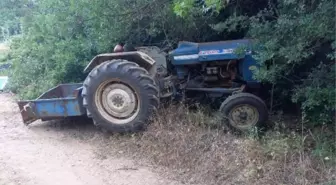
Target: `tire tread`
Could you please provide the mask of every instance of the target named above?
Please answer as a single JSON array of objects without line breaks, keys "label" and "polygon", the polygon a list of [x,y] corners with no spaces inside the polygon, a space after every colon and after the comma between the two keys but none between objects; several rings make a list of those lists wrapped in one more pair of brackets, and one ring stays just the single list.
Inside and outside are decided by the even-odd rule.
[{"label": "tire tread", "polygon": [[[148,71],[141,67],[137,64],[126,60],[122,60],[118,59],[104,62],[94,68],[89,74],[85,80],[83,84],[82,96],[83,100],[83,106],[86,108],[87,116],[92,118],[96,126],[103,128],[110,131],[124,132],[135,131],[140,130],[145,124],[149,118],[152,113],[156,111],[159,105],[159,92],[154,80],[149,75]],[[131,126],[127,124],[122,126],[111,123],[109,127],[106,123],[102,124],[102,118],[97,117],[97,115],[92,114],[92,107],[88,103],[89,89],[91,84],[95,83],[95,79],[103,73],[107,74],[112,72],[121,73],[125,73],[129,76],[131,76],[138,81],[137,84],[141,85],[146,92],[144,96],[148,98],[149,104],[147,108],[150,115],[140,116],[141,118],[137,119]]]}]

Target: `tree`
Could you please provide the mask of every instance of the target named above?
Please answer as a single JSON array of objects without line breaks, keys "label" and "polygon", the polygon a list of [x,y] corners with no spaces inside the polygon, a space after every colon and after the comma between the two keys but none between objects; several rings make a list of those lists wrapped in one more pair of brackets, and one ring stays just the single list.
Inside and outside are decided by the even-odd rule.
[{"label": "tree", "polygon": [[280,103],[285,108],[284,102],[289,102],[301,105],[304,117],[313,122],[332,123],[335,100],[334,67],[335,51],[335,29],[334,25],[335,5],[334,0],[316,0],[312,1],[294,0],[279,1],[275,0],[247,0],[243,1],[231,0],[96,0],[43,0],[39,1],[21,0],[14,3],[10,0],[3,0],[0,12],[8,11],[8,16],[2,18],[7,22],[13,20],[20,22],[20,29],[21,36],[12,41],[10,58],[12,58],[13,68],[10,78],[11,89],[17,92],[24,98],[34,98],[44,91],[59,83],[82,82],[86,75],[82,73],[82,69],[95,55],[105,52],[110,52],[115,44],[120,41],[136,45],[154,45],[172,49],[179,41],[184,40],[199,42],[208,41],[238,39],[246,37],[254,39],[259,47],[255,51],[255,56],[258,60],[261,68],[254,72],[256,78],[274,87],[274,104]]},{"label": "tree", "polygon": [[[257,15],[250,18],[250,26],[248,35],[254,38],[257,38],[259,43],[264,47],[256,56],[259,60],[262,67],[259,71],[256,71],[256,78],[274,84],[281,93],[277,96],[284,95],[284,98],[291,98],[293,102],[301,104],[304,118],[312,123],[332,123],[335,110],[335,82],[334,84],[335,74],[334,52],[335,46],[335,28],[333,18],[335,14],[335,5],[333,0],[307,1],[294,0],[296,1],[280,1],[274,4],[270,4],[267,10],[262,11]],[[287,93],[284,89],[288,89]]]},{"label": "tree", "polygon": [[30,10],[34,7],[34,5],[33,1],[29,0],[15,0],[17,1],[9,0],[1,0],[0,3],[0,14],[2,15],[0,18],[0,41],[2,41],[9,38],[10,36],[20,34],[21,32],[21,28],[20,19],[28,14]]},{"label": "tree", "polygon": [[210,26],[218,32],[228,34],[230,38],[243,37],[253,38],[257,47],[255,57],[257,58],[261,67],[260,70],[255,71],[255,78],[263,82],[272,84],[275,88],[274,100],[279,103],[288,102],[288,100],[301,105],[303,115],[306,120],[315,123],[332,123],[334,118],[335,110],[335,85],[334,81],[335,77],[335,26],[334,22],[335,12],[335,2],[331,0],[306,1],[298,0],[276,1],[277,0],[239,1],[232,0],[210,1],[201,1],[201,5],[196,0],[175,0],[175,13],[180,16],[185,17],[192,16],[196,14],[206,15],[216,17],[217,22]]},{"label": "tree", "polygon": [[13,65],[13,69],[10,79],[11,89],[16,92],[23,98],[34,98],[44,91],[59,83],[82,82],[86,76],[82,71],[91,59],[97,54],[111,51],[116,43],[122,41],[136,45],[156,45],[162,47],[168,47],[172,48],[179,40],[185,40],[206,41],[210,34],[202,34],[211,28],[205,23],[204,18],[193,18],[185,20],[176,16],[172,10],[172,2],[169,0],[164,1],[158,0],[116,0],[112,1],[102,0],[97,0],[93,1],[87,0],[44,0],[37,1],[31,13],[24,16],[21,21],[23,33],[19,38],[14,39],[11,48],[11,54]]}]

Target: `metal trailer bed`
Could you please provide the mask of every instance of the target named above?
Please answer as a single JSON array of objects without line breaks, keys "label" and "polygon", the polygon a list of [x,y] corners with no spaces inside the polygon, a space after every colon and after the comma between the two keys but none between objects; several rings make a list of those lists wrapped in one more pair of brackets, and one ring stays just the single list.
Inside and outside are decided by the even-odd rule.
[{"label": "metal trailer bed", "polygon": [[28,100],[18,101],[18,106],[19,104],[20,111],[24,124],[28,125],[29,124],[39,119],[43,121],[49,120],[60,119],[68,117],[77,116],[81,116],[86,114],[85,108],[83,107],[81,94],[82,88],[82,84],[77,83],[75,84],[61,84],[51,89],[44,93],[35,100]]}]

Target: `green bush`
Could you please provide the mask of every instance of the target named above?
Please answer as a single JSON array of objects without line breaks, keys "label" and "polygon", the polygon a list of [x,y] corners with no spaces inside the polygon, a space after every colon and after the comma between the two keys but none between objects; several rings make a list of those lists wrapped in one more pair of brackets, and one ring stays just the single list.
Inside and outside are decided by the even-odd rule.
[{"label": "green bush", "polygon": [[[335,54],[335,29],[334,25],[335,5],[333,0],[304,1],[300,0],[279,1],[257,0],[249,0],[236,2],[224,0],[206,0],[202,1],[178,0],[163,1],[159,0],[118,0],[110,1],[100,0],[93,3],[88,0],[45,0],[43,1],[18,1],[17,7],[12,7],[9,1],[4,1],[4,7],[9,7],[18,12],[24,12],[17,15],[21,18],[21,36],[14,39],[11,45],[11,51],[8,58],[13,64],[13,69],[10,75],[10,84],[11,90],[18,93],[21,98],[34,98],[49,88],[59,83],[82,82],[86,76],[82,71],[87,63],[97,54],[111,51],[115,43],[122,41],[136,45],[154,45],[173,48],[179,41],[184,40],[200,42],[206,41],[236,39],[246,37],[253,38],[256,44],[261,45],[261,49],[256,50],[255,57],[259,61],[261,68],[255,72],[255,78],[265,83],[271,83],[274,87],[274,102],[283,109],[287,109],[283,102],[291,102],[301,106],[304,120],[317,124],[332,123],[334,118],[335,90],[334,80],[335,76],[334,64]],[[0,12],[5,14],[7,9],[0,8]],[[11,13],[7,18],[13,18]]]},{"label": "green bush", "polygon": [[[256,78],[265,82],[271,83],[288,99],[292,99],[293,102],[300,104],[305,120],[311,122],[319,124],[332,123],[334,119],[335,109],[335,67],[333,59],[334,49],[332,44],[335,43],[335,27],[333,18],[335,14],[334,1],[325,0],[310,2],[295,0],[293,1],[279,1],[275,7],[271,7],[250,18],[250,27],[248,35],[254,38],[257,38],[259,43],[262,44],[262,49],[256,55],[262,67],[256,74]],[[282,95],[277,94],[278,97]]]},{"label": "green bush", "polygon": [[[10,76],[10,84],[11,90],[19,94],[20,98],[35,98],[44,91],[59,83],[63,83],[80,82],[84,80],[86,75],[82,72],[85,67],[92,58],[99,53],[110,52],[115,44],[120,41],[136,45],[149,45],[166,46],[171,47],[181,40],[192,40],[196,38],[199,40],[206,40],[207,34],[203,35],[204,29],[208,28],[208,25],[200,26],[204,21],[202,18],[185,20],[177,17],[172,10],[172,5],[170,1],[150,0],[142,1],[144,0],[125,1],[121,0],[109,1],[97,1],[94,3],[88,0],[81,0],[77,1],[71,0],[46,0],[42,1],[26,1],[26,3],[33,3],[26,11],[22,19],[22,35],[12,41],[10,57],[13,64],[13,70]],[[24,6],[25,1],[21,2]]]},{"label": "green bush", "polygon": [[[256,46],[254,57],[257,59],[260,65],[260,69],[255,71],[255,78],[265,83],[271,84],[275,87],[273,96],[275,104],[280,104],[283,109],[287,109],[286,105],[290,101],[301,106],[304,121],[317,124],[333,123],[335,112],[335,50],[336,46],[335,35],[335,2],[331,0],[308,1],[294,0],[288,1],[246,1],[233,5],[230,3],[222,8],[222,14],[226,14],[233,11],[230,15],[225,17],[212,26],[217,32],[240,33],[243,29],[245,37],[254,39]],[[246,10],[247,7],[257,7],[266,7],[255,12]]]}]

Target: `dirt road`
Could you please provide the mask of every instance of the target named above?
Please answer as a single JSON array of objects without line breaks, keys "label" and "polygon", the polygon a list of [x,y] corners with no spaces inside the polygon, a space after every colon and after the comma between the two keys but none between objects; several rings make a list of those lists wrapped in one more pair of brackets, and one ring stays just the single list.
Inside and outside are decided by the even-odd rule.
[{"label": "dirt road", "polygon": [[[107,155],[103,146],[106,146],[101,132],[97,131],[92,124],[88,124],[74,123],[70,124],[54,123],[35,123],[27,128],[22,123],[19,111],[12,96],[8,94],[0,94],[0,185],[59,185],[126,185],[130,184],[135,185],[176,185],[180,183],[165,178],[152,168],[148,166],[138,165],[136,162],[126,158],[116,158],[115,156]],[[121,153],[124,151],[116,151]]]}]

